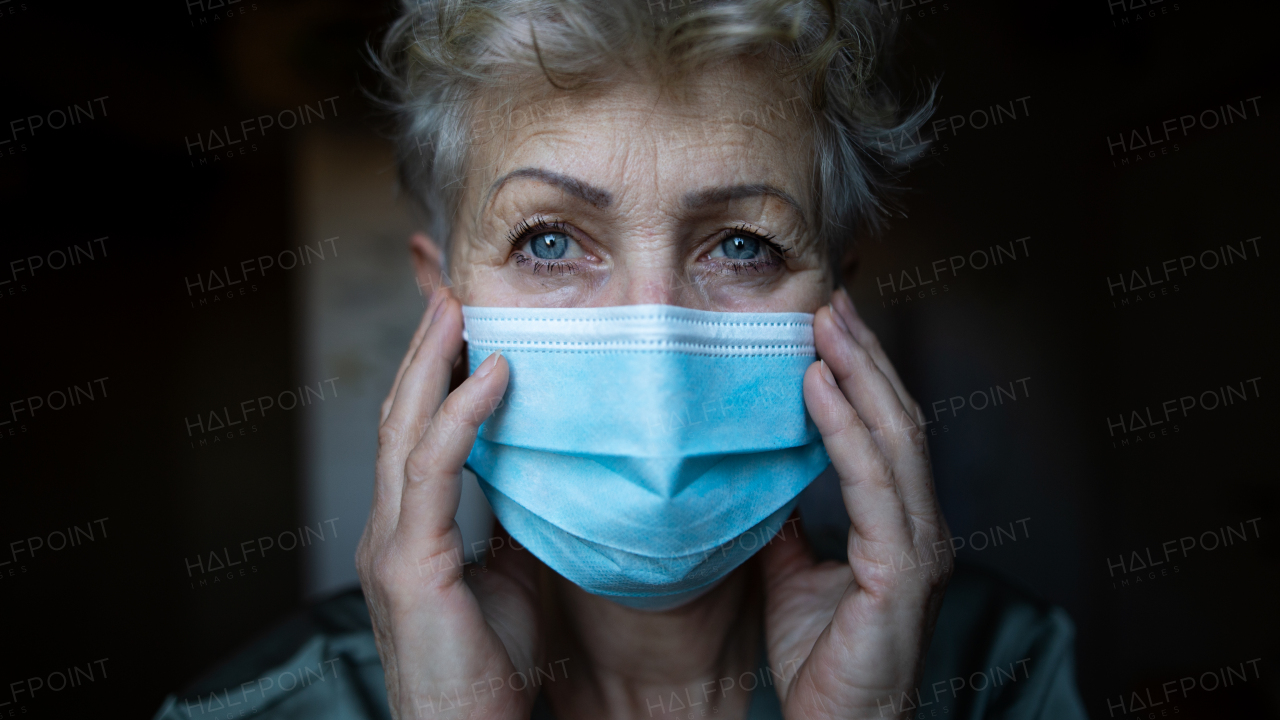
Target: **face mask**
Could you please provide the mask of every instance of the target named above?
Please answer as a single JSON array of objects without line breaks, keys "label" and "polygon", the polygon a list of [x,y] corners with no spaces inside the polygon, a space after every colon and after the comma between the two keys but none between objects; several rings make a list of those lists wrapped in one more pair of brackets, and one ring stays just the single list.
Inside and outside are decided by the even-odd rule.
[{"label": "face mask", "polygon": [[510,379],[503,403],[481,427],[468,461],[504,529],[551,568],[589,592],[632,607],[657,610],[678,606],[704,593],[772,539],[796,505],[796,497],[829,463],[820,435],[807,414],[802,395],[802,376],[815,357],[810,313],[720,313],[658,305],[593,308],[463,308],[471,373],[492,351],[501,350],[509,363]]}]

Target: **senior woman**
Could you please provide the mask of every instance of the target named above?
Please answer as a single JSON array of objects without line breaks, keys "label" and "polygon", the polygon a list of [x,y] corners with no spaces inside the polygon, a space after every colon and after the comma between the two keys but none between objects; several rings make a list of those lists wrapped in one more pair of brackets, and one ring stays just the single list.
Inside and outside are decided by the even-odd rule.
[{"label": "senior woman", "polygon": [[[382,410],[373,507],[356,559],[364,595],[347,595],[324,603],[162,709],[161,718],[247,712],[272,717],[654,718],[1084,717],[1073,683],[1070,623],[1061,611],[1042,607],[978,574],[955,576],[949,534],[933,488],[922,414],[840,285],[855,239],[876,226],[879,188],[899,162],[880,140],[919,125],[925,113],[901,113],[876,81],[875,52],[883,24],[870,2],[788,0],[708,1],[672,8],[657,0],[444,0],[409,7],[392,32],[382,62],[399,95],[403,179],[425,209],[430,231],[411,240],[418,281],[435,290]],[[467,552],[455,515],[470,472],[482,486],[498,518],[483,564],[462,564]],[[796,508],[803,494],[820,511],[846,515],[847,540],[831,560],[817,558]]]}]

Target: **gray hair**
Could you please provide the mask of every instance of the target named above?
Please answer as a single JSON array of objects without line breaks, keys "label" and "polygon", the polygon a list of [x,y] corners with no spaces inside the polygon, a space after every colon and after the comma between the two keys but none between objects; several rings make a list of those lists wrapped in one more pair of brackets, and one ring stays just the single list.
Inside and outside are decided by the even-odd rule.
[{"label": "gray hair", "polygon": [[603,83],[620,69],[643,70],[660,82],[670,82],[711,63],[746,56],[768,57],[803,96],[814,135],[813,193],[818,236],[835,252],[853,231],[877,231],[886,215],[885,191],[926,144],[894,142],[917,131],[932,112],[932,95],[916,109],[904,111],[881,79],[880,65],[892,28],[871,0],[693,0],[668,9],[662,0],[406,0],[404,11],[388,32],[380,56],[373,59],[392,91],[388,105],[397,118],[398,163],[402,183],[424,210],[432,237],[447,247],[461,200],[482,90],[513,86],[516,77],[528,88],[531,75],[544,81],[544,88],[572,89]]}]

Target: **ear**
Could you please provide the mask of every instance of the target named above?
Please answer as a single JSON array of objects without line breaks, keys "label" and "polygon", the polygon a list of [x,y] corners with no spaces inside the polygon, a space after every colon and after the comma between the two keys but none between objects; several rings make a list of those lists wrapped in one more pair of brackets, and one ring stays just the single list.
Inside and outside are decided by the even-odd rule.
[{"label": "ear", "polygon": [[420,232],[412,235],[410,239],[410,251],[420,292],[428,301],[435,289],[442,287],[443,283],[443,254],[439,246],[425,234]]}]

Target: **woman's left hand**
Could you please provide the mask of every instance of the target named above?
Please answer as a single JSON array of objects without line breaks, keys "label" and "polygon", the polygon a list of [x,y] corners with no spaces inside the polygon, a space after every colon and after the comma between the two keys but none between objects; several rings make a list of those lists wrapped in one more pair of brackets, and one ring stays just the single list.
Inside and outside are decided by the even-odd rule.
[{"label": "woman's left hand", "polygon": [[948,529],[937,502],[932,479],[922,412],[906,391],[873,334],[859,318],[846,292],[836,291],[831,306],[819,310],[814,319],[815,344],[821,361],[810,366],[804,378],[804,398],[838,475],[844,502],[852,522],[848,542],[848,563],[816,562],[806,544],[779,537],[761,553],[766,589],[766,636],[771,666],[782,677],[776,686],[786,718],[891,718],[903,715],[903,697],[913,698],[947,581],[954,566]]}]

